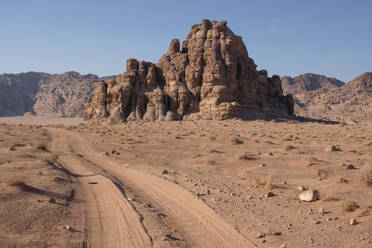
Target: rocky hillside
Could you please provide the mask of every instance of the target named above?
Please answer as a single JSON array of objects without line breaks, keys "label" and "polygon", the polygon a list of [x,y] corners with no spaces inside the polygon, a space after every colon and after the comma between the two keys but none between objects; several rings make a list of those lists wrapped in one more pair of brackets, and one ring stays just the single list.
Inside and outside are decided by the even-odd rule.
[{"label": "rocky hillside", "polygon": [[[304,90],[294,94],[295,104],[295,113],[302,116],[326,120],[343,121],[349,123],[370,122],[372,119],[372,73],[368,72],[363,74],[346,84],[340,87],[332,86],[321,87],[315,90],[311,91]],[[298,89],[291,90],[289,86],[286,92],[295,91]]]},{"label": "rocky hillside", "polygon": [[90,74],[86,75],[81,75],[76,72],[68,72],[61,74],[52,74],[32,72],[27,73],[13,74],[0,74],[0,116],[10,116],[23,115],[27,113],[39,115],[56,115],[66,117],[77,117],[81,116],[86,102],[92,93],[93,87],[93,83],[99,80],[98,76]]},{"label": "rocky hillside", "polygon": [[293,78],[286,76],[282,77],[282,84],[283,90],[285,94],[290,94],[294,95],[306,91],[313,91],[322,88],[332,89],[340,87],[344,85],[345,83],[335,78],[331,78],[321,75],[310,73],[306,73]]},{"label": "rocky hillside", "polygon": [[280,115],[293,115],[293,104],[292,97],[283,95],[280,76],[267,77],[267,71],[257,71],[255,63],[249,56],[241,37],[234,34],[227,26],[227,22],[223,21],[219,22],[215,21],[204,20],[201,24],[193,25],[190,32],[181,45],[178,39],[173,39],[167,53],[161,57],[157,64],[131,59],[127,60],[127,71],[123,74],[114,79],[99,82],[95,86],[92,100],[88,103],[84,112],[84,119],[90,121],[115,123],[125,121],[133,121],[137,120],[154,121],[192,119],[223,119],[235,117],[248,118],[252,112],[266,113]]}]

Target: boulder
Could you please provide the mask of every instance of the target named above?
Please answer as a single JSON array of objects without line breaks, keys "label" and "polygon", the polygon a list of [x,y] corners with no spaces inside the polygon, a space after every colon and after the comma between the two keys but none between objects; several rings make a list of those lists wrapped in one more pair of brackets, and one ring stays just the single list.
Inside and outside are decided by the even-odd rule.
[{"label": "boulder", "polygon": [[302,201],[311,202],[315,201],[319,199],[319,192],[316,190],[308,190],[303,192],[299,195],[299,199]]}]

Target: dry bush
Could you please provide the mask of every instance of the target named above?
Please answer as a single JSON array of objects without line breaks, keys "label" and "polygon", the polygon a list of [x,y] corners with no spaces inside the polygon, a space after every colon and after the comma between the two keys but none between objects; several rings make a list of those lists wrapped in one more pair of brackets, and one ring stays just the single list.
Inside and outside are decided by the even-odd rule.
[{"label": "dry bush", "polygon": [[260,175],[262,176],[256,175],[251,175],[247,177],[247,180],[250,186],[254,188],[258,188],[263,187],[267,189],[272,189],[273,187],[272,180],[272,176],[267,175],[267,176]]},{"label": "dry bush", "polygon": [[350,201],[346,202],[342,205],[342,210],[345,212],[352,212],[359,208],[359,206],[356,202]]},{"label": "dry bush", "polygon": [[237,137],[232,137],[230,141],[232,145],[244,144],[242,143],[244,143],[242,139],[241,141],[241,139]]},{"label": "dry bush", "polygon": [[321,179],[325,179],[327,178],[329,174],[329,170],[324,168],[319,168],[317,174],[317,176]]},{"label": "dry bush", "polygon": [[369,165],[364,166],[362,170],[361,171],[361,181],[366,183],[368,186],[372,186],[372,164],[367,164]]},{"label": "dry bush", "polygon": [[237,158],[240,160],[253,160],[256,159],[252,156],[248,154],[250,153],[241,153],[243,154],[239,154]]}]

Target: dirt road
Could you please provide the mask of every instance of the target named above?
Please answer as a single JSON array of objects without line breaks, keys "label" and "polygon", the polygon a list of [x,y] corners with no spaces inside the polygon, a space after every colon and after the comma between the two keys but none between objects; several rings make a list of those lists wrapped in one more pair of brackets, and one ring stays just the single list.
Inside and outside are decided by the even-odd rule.
[{"label": "dirt road", "polygon": [[95,174],[81,162],[77,155],[72,152],[67,137],[59,136],[56,131],[52,131],[53,143],[53,151],[60,153],[59,159],[61,164],[69,171],[77,176],[82,186],[83,194],[83,199],[86,204],[86,239],[85,241],[86,247],[93,248],[106,247],[110,248],[123,247],[151,247],[152,243],[150,238],[146,232],[140,221],[140,217],[119,189],[114,183],[104,176]]},{"label": "dirt road", "polygon": [[[82,183],[87,203],[87,241],[88,247],[164,247],[171,246],[176,247],[180,246],[187,247],[257,247],[254,243],[248,240],[227,223],[201,200],[177,184],[135,169],[129,168],[123,163],[102,154],[98,154],[86,140],[75,133],[60,129],[49,129],[53,140],[53,149],[65,155],[60,156],[60,162],[73,173],[81,175],[80,179]],[[153,230],[162,228],[151,226],[144,226],[140,220],[139,216],[147,216],[146,213],[138,213],[118,187],[129,188],[137,193],[140,200],[160,212],[166,217],[166,224],[177,233],[177,238],[163,233],[166,238],[160,241],[151,237]],[[115,185],[109,178],[114,178],[119,185]],[[99,175],[93,175],[93,171],[101,171]],[[182,243],[166,242],[180,240]]]}]

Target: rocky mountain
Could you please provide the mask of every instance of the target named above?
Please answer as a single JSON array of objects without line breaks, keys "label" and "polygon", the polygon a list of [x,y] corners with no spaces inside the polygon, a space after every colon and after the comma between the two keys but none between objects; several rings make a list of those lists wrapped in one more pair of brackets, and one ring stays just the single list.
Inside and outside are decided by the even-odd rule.
[{"label": "rocky mountain", "polygon": [[39,115],[56,115],[64,117],[77,117],[81,116],[86,102],[90,97],[93,89],[93,83],[99,80],[98,76],[90,74],[86,75],[81,75],[76,72],[68,72],[61,74],[52,74],[32,72],[27,73],[13,74],[0,74],[0,116],[12,116],[23,115],[27,113]]},{"label": "rocky mountain", "polygon": [[340,87],[344,85],[345,83],[335,78],[331,78],[321,75],[310,73],[306,73],[293,78],[287,76],[281,77],[283,90],[285,94],[289,94],[293,95],[307,91],[313,91],[322,88],[332,89]]},{"label": "rocky mountain", "polygon": [[113,123],[138,120],[153,121],[192,119],[223,119],[235,117],[247,118],[252,113],[265,113],[288,116],[293,114],[293,102],[291,96],[284,96],[279,76],[268,77],[267,71],[257,71],[255,63],[249,56],[241,37],[234,34],[227,26],[227,21],[218,21],[203,20],[201,24],[193,25],[188,35],[181,45],[178,39],[173,39],[167,53],[161,57],[157,64],[143,61],[139,62],[135,59],[128,59],[126,72],[113,79],[99,82],[95,86],[92,98],[87,104],[84,113],[84,119],[101,123]]},{"label": "rocky mountain", "polygon": [[[359,76],[341,87],[333,86],[335,87],[326,86],[328,87],[322,87],[312,91],[301,91],[293,95],[295,103],[295,111],[296,115],[326,120],[343,121],[349,123],[370,122],[372,119],[372,74],[370,71]],[[287,90],[289,93],[291,90]]]}]

